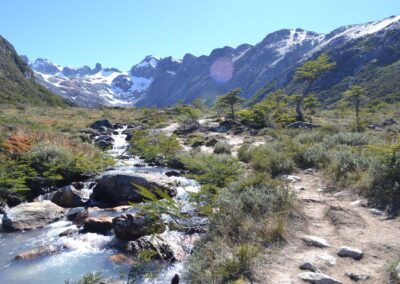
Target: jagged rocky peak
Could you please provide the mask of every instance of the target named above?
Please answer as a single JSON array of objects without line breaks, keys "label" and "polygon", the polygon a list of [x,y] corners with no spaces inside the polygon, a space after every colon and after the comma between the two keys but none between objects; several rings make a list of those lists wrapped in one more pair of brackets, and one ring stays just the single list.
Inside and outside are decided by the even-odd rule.
[{"label": "jagged rocky peak", "polygon": [[40,73],[53,75],[59,72],[60,71],[60,67],[56,65],[51,61],[47,59],[39,58],[35,60],[35,61],[32,65],[31,63],[31,68]]}]

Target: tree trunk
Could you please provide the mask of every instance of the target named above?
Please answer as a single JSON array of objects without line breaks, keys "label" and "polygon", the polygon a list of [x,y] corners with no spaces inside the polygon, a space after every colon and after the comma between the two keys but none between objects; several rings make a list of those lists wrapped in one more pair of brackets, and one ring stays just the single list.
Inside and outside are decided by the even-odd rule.
[{"label": "tree trunk", "polygon": [[235,120],[235,115],[234,106],[232,103],[231,108],[231,115],[233,120]]},{"label": "tree trunk", "polygon": [[296,103],[296,120],[299,121],[304,121],[304,117],[302,112],[301,107],[303,100],[303,98],[299,99]]}]

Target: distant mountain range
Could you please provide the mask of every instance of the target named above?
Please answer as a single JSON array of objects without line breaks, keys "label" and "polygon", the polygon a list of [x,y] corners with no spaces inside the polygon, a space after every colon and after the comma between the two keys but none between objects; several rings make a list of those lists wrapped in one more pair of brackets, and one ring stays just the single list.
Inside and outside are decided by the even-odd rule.
[{"label": "distant mountain range", "polygon": [[334,101],[337,94],[345,89],[352,82],[371,84],[372,91],[377,91],[382,79],[389,85],[383,95],[400,92],[400,80],[392,80],[394,75],[399,79],[400,39],[400,16],[393,16],[384,20],[363,24],[343,26],[327,34],[321,34],[301,29],[283,29],[267,35],[261,42],[255,45],[243,44],[236,48],[228,47],[215,49],[207,56],[195,56],[187,53],[180,61],[171,57],[163,58],[147,56],[144,60],[127,71],[121,71],[115,68],[103,68],[99,63],[92,69],[87,66],[76,68],[60,66],[47,59],[38,59],[30,62],[27,57],[22,57],[34,72],[36,80],[40,84],[74,104],[85,107],[112,106],[155,106],[160,107],[172,105],[179,101],[189,103],[198,98],[210,104],[217,96],[237,87],[241,87],[243,97],[252,101],[260,100],[273,90],[284,87],[290,93],[296,92],[296,85],[292,80],[293,71],[304,61],[317,56],[323,52],[327,52],[333,60],[337,62],[336,67],[317,82],[316,92],[328,101]]}]

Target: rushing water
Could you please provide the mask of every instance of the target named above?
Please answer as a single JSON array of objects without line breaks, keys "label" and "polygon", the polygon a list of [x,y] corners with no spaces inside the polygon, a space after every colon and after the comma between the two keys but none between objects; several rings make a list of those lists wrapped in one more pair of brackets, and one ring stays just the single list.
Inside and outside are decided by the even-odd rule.
[{"label": "rushing water", "polygon": [[[77,234],[70,236],[59,237],[60,233],[68,229],[78,229],[71,221],[61,220],[43,228],[24,232],[3,232],[0,225],[0,284],[7,284],[31,283],[50,284],[64,283],[66,279],[78,280],[81,276],[90,272],[100,272],[106,277],[126,279],[131,267],[127,262],[119,264],[112,261],[110,256],[120,253],[111,247],[116,238],[112,235],[106,236],[94,233]],[[189,253],[196,235],[188,236],[176,231],[167,230],[161,236],[168,241],[170,245],[177,246],[182,261],[171,264],[165,264],[157,274],[150,278],[141,278],[139,283],[169,283],[176,273],[180,274],[184,268],[184,260]],[[123,127],[112,136],[114,140],[113,147],[108,153],[116,159],[116,167],[112,171],[129,173],[142,172],[153,172],[164,173],[172,169],[144,165],[143,161],[135,157],[126,156],[128,145],[125,135],[121,133],[127,128]],[[176,200],[182,204],[182,211],[186,213],[191,212],[193,208],[188,201],[188,193],[198,191],[199,187],[198,182],[182,177],[169,177],[178,184]],[[60,253],[31,260],[13,260],[18,253],[48,244],[57,245],[64,245],[69,248]],[[93,187],[89,186],[90,182],[86,182],[83,190],[89,195]],[[205,222],[197,217],[200,222]]]}]

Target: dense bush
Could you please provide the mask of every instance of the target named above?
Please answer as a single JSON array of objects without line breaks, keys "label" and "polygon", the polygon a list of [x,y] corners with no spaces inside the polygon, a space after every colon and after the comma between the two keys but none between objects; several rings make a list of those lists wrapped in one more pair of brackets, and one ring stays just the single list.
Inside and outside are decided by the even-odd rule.
[{"label": "dense bush", "polygon": [[214,146],[214,153],[217,154],[226,154],[230,155],[231,153],[231,145],[225,142],[217,142]]}]

